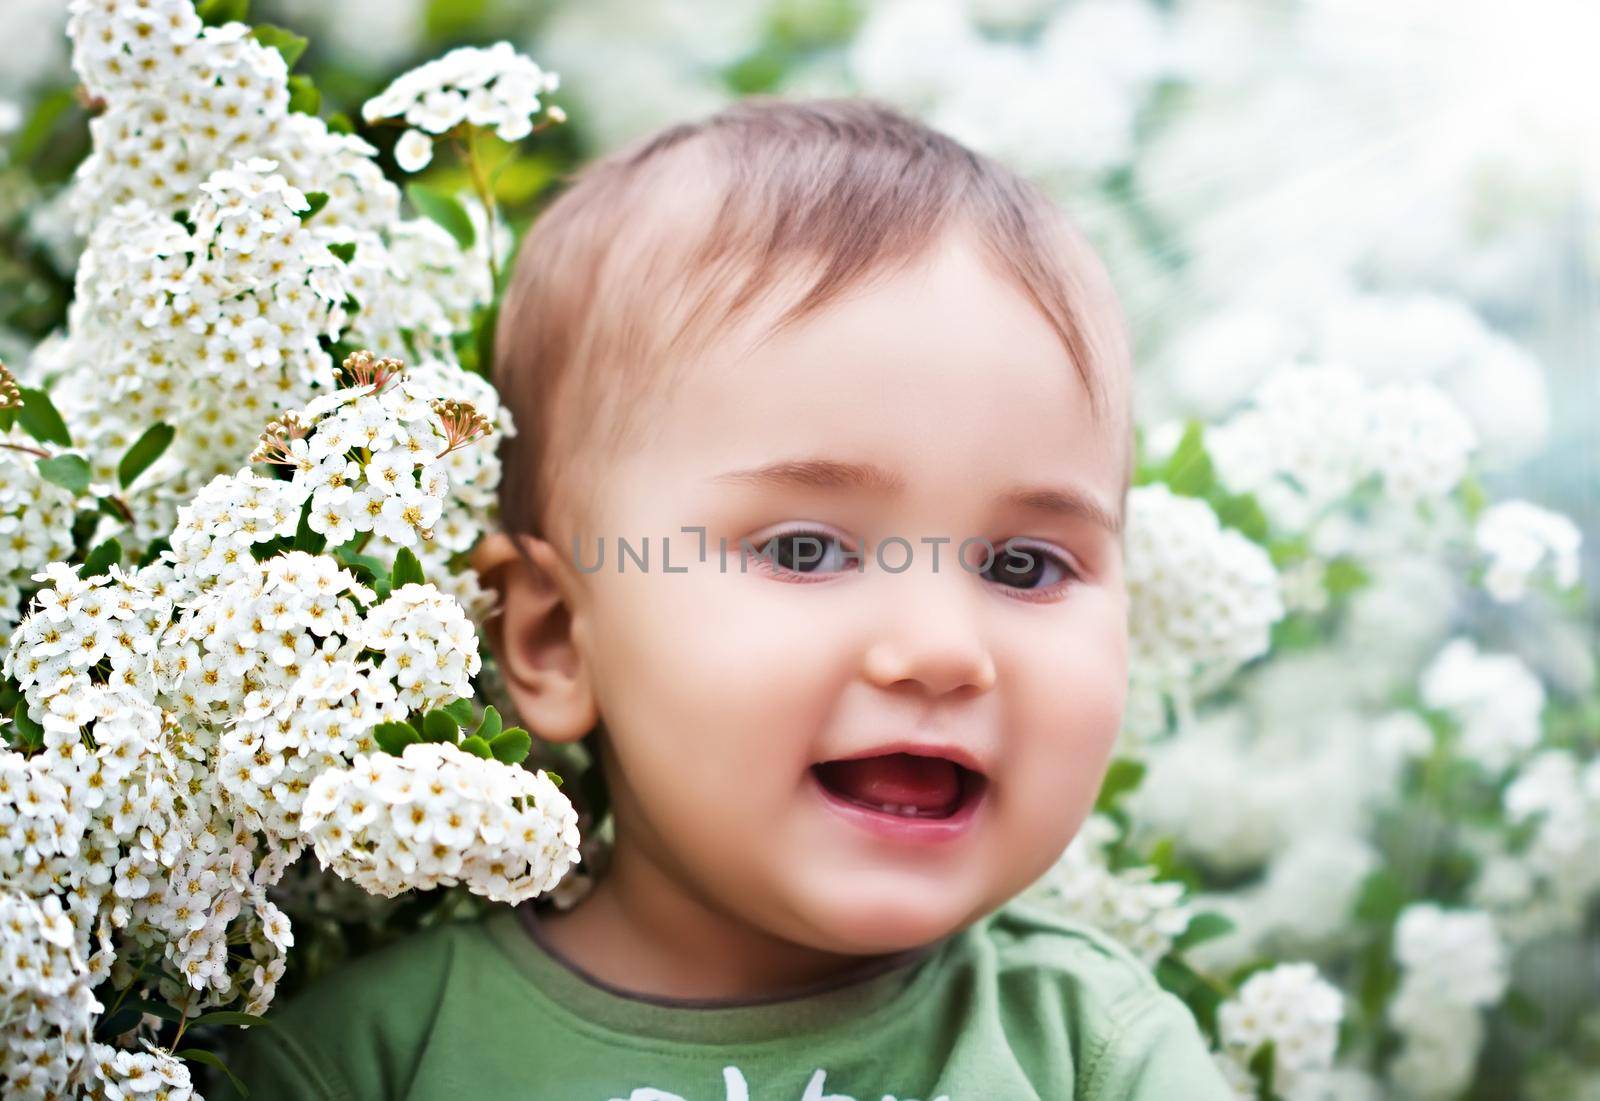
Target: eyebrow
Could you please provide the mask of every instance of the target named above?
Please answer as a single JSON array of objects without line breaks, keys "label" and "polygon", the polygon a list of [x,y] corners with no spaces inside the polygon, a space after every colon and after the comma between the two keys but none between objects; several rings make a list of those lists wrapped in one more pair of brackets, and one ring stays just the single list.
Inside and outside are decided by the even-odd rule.
[{"label": "eyebrow", "polygon": [[[819,458],[778,460],[759,466],[729,471],[710,478],[712,482],[768,488],[862,489],[885,494],[899,493],[906,488],[905,480],[898,475],[872,463],[850,462]],[[1002,504],[1026,510],[1093,523],[1113,535],[1122,535],[1123,522],[1118,513],[1108,508],[1087,491],[1074,486],[1019,486],[1009,487],[996,499]]]}]

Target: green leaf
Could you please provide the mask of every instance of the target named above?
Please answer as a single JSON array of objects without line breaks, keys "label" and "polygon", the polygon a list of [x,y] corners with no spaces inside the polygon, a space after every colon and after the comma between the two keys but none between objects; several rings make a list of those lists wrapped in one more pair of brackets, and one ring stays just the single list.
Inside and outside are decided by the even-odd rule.
[{"label": "green leaf", "polygon": [[409,548],[403,547],[397,553],[390,575],[391,585],[396,589],[407,584],[425,584],[425,578],[419,560]]},{"label": "green leaf", "polygon": [[375,557],[360,553],[358,546],[359,536],[333,550],[333,555],[339,562],[369,585],[379,578],[386,578],[388,570],[384,563]]},{"label": "green leaf", "polygon": [[292,69],[307,47],[308,39],[285,29],[271,24],[261,24],[254,27],[252,34],[262,45],[275,49],[283,56],[287,67]]},{"label": "green leaf", "polygon": [[1234,930],[1236,926],[1234,922],[1222,914],[1214,912],[1203,912],[1193,916],[1182,934],[1175,938],[1173,944],[1173,951],[1182,951],[1204,942],[1218,938]]},{"label": "green leaf", "polygon": [[1128,758],[1119,758],[1112,761],[1108,768],[1096,802],[1096,810],[1104,811],[1114,805],[1122,795],[1135,789],[1142,780],[1146,770],[1144,763]]},{"label": "green leaf", "polygon": [[1540,1028],[1544,1025],[1546,1018],[1544,1010],[1526,994],[1515,988],[1509,988],[1501,1003],[1510,1019],[1524,1028],[1532,1030]]},{"label": "green leaf", "polygon": [[1175,495],[1204,496],[1214,483],[1215,477],[1211,461],[1204,447],[1204,424],[1197,419],[1189,421],[1182,437],[1169,458],[1161,477]]},{"label": "green leaf", "polygon": [[276,1028],[276,1022],[261,1016],[239,1011],[224,1011],[205,1013],[193,1019],[190,1023],[191,1028],[207,1025],[225,1025],[249,1027],[267,1025]]},{"label": "green leaf", "polygon": [[156,423],[149,428],[128,448],[119,461],[117,470],[119,482],[125,489],[145,470],[157,460],[175,437],[175,428],[163,423]]},{"label": "green leaf", "polygon": [[1250,494],[1223,495],[1213,506],[1222,525],[1234,528],[1257,544],[1265,544],[1270,538],[1270,524],[1254,495]]},{"label": "green leaf", "polygon": [[459,733],[459,724],[448,712],[438,709],[427,711],[423,718],[422,740],[432,743],[456,743]]},{"label": "green leaf", "polygon": [[1258,1081],[1258,1101],[1272,1101],[1276,1096],[1274,1083],[1275,1071],[1275,1041],[1268,1040],[1259,1047],[1249,1061],[1248,1068]]},{"label": "green leaf", "polygon": [[64,89],[44,96],[38,101],[31,116],[11,141],[10,162],[17,165],[31,164],[51,144],[50,140],[59,120],[76,105],[72,89]]},{"label": "green leaf", "polygon": [[70,491],[75,495],[81,496],[87,491],[91,474],[89,463],[80,455],[70,453],[39,460],[37,464],[41,477]]},{"label": "green leaf", "polygon": [[329,200],[328,193],[321,191],[304,192],[309,206],[304,210],[297,212],[297,216],[301,223],[304,223],[312,218],[324,208]]},{"label": "green leaf", "polygon": [[220,1070],[225,1074],[241,1097],[246,1098],[250,1096],[248,1088],[237,1078],[220,1057],[211,1052],[200,1049],[189,1048],[172,1053],[175,1057],[205,1064]]},{"label": "green leaf", "polygon": [[251,544],[249,550],[254,560],[261,562],[293,549],[293,538],[281,535]]},{"label": "green leaf", "polygon": [[357,245],[353,242],[344,242],[327,245],[329,252],[342,261],[347,264],[351,263],[356,252]]},{"label": "green leaf", "polygon": [[1188,1007],[1205,1033],[1215,1037],[1217,1012],[1224,999],[1216,986],[1176,956],[1169,953],[1157,962],[1154,973],[1161,986],[1182,1000]]},{"label": "green leaf", "polygon": [[459,727],[464,728],[471,722],[473,715],[473,705],[471,699],[463,697],[445,705],[442,709],[456,720]]},{"label": "green leaf", "polygon": [[1330,596],[1341,596],[1355,591],[1370,583],[1370,575],[1354,560],[1346,557],[1334,558],[1328,564],[1324,579],[1325,586]]},{"label": "green leaf", "polygon": [[141,567],[147,566],[159,560],[163,551],[171,549],[170,541],[163,537],[151,541],[140,558],[137,564]]},{"label": "green leaf", "polygon": [[373,581],[370,586],[373,590],[375,595],[375,603],[381,603],[387,599],[391,593],[391,587],[390,582],[387,576],[380,576]]},{"label": "green leaf", "polygon": [[406,722],[384,722],[374,727],[373,736],[383,750],[391,755],[402,756],[406,746],[421,741],[421,736],[411,724]]},{"label": "green leaf", "polygon": [[768,45],[723,68],[721,77],[733,91],[741,95],[758,94],[774,90],[780,80],[787,73],[790,59],[787,52],[776,45]]},{"label": "green leaf", "polygon": [[205,25],[216,26],[229,22],[245,22],[248,15],[248,0],[201,0],[195,10]]},{"label": "green leaf", "polygon": [[13,724],[8,733],[8,739],[14,745],[30,749],[36,749],[42,747],[44,731],[41,725],[31,718],[28,712],[26,701],[18,701],[12,713]]},{"label": "green leaf", "polygon": [[288,77],[289,98],[287,107],[290,112],[302,113],[315,116],[320,108],[321,94],[309,76],[295,74]]},{"label": "green leaf", "polygon": [[483,759],[493,759],[493,754],[489,743],[474,735],[463,739],[460,744],[460,748],[466,752]]},{"label": "green leaf", "polygon": [[476,365],[476,372],[484,378],[493,378],[495,335],[498,319],[498,302],[481,311],[477,321],[477,327],[475,335]]},{"label": "green leaf", "polygon": [[474,733],[474,735],[490,742],[502,732],[502,717],[494,706],[486,706],[482,720]]},{"label": "green leaf", "polygon": [[308,500],[302,508],[293,543],[293,549],[314,554],[321,554],[326,546],[326,536],[310,527],[309,520],[312,503]]},{"label": "green leaf", "polygon": [[1403,885],[1396,875],[1386,868],[1380,867],[1369,874],[1363,884],[1353,907],[1353,915],[1360,920],[1385,926],[1394,921],[1407,902],[1407,894]]},{"label": "green leaf", "polygon": [[26,387],[18,387],[22,405],[16,420],[28,434],[40,442],[51,443],[64,447],[72,447],[72,441],[64,421],[45,391]]},{"label": "green leaf", "polygon": [[475,242],[475,229],[466,209],[458,199],[445,191],[418,183],[410,183],[407,188],[407,193],[418,212],[438,224],[452,235],[462,250],[469,250]]},{"label": "green leaf", "polygon": [[108,573],[110,566],[120,562],[122,558],[122,548],[118,539],[111,538],[95,547],[86,557],[80,571],[80,577],[87,578],[102,575]]},{"label": "green leaf", "polygon": [[355,134],[355,127],[349,116],[341,112],[335,112],[324,121],[330,131],[343,134]]},{"label": "green leaf", "polygon": [[562,777],[558,774],[548,769],[543,769],[544,774],[557,786],[561,786],[564,782]]},{"label": "green leaf", "polygon": [[434,41],[469,36],[479,32],[478,22],[486,17],[490,0],[429,0],[425,5],[421,5],[426,38]]},{"label": "green leaf", "polygon": [[519,727],[512,727],[501,732],[489,742],[495,758],[506,764],[518,764],[527,757],[531,749],[531,736],[527,731]]},{"label": "green leaf", "polygon": [[141,998],[129,998],[124,1000],[115,1013],[101,1018],[95,1025],[95,1036],[103,1040],[116,1036],[131,1029],[146,1013],[174,1023],[182,1020],[183,1016],[179,1011],[164,1003]]}]

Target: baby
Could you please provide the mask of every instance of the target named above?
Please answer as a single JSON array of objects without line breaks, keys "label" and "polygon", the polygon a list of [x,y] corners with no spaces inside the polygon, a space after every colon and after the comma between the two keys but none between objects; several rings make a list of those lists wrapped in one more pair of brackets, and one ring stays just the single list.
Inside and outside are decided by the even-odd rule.
[{"label": "baby", "polygon": [[235,1068],[258,1098],[547,1098],[568,1101],[987,1101],[1228,1098],[1190,1012],[1112,939],[1017,897],[1056,862],[1091,810],[1121,723],[1128,671],[1121,533],[1132,459],[1130,354],[1122,314],[1101,263],[1063,215],[1011,171],[870,100],[747,100],[703,121],[671,127],[587,167],[528,231],[500,317],[495,379],[520,429],[504,446],[503,531],[483,543],[476,564],[501,597],[489,638],[519,718],[544,741],[593,746],[605,781],[615,845],[592,889],[562,910],[547,900],[424,932],[347,967],[253,1029]]}]

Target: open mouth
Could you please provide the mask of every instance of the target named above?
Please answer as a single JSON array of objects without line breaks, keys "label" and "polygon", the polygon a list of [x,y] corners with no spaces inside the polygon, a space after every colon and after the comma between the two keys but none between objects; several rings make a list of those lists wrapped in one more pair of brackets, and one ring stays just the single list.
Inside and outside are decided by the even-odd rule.
[{"label": "open mouth", "polygon": [[822,762],[810,766],[819,785],[830,795],[846,803],[898,819],[941,820],[953,818],[979,799],[988,780],[980,773],[947,759],[902,753],[892,753],[872,757]]}]

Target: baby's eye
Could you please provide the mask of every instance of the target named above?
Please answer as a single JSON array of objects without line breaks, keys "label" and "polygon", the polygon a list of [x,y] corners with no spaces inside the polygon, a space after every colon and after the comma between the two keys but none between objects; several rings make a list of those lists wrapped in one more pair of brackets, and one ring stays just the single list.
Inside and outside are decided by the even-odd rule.
[{"label": "baby's eye", "polygon": [[1059,554],[1045,547],[1009,539],[995,547],[993,560],[983,572],[983,576],[1010,588],[1036,595],[1053,593],[1066,582],[1078,579],[1079,575],[1069,562]]},{"label": "baby's eye", "polygon": [[777,574],[817,574],[857,568],[860,553],[844,547],[836,536],[821,530],[802,529],[778,533],[755,545],[754,560],[759,568]]}]

